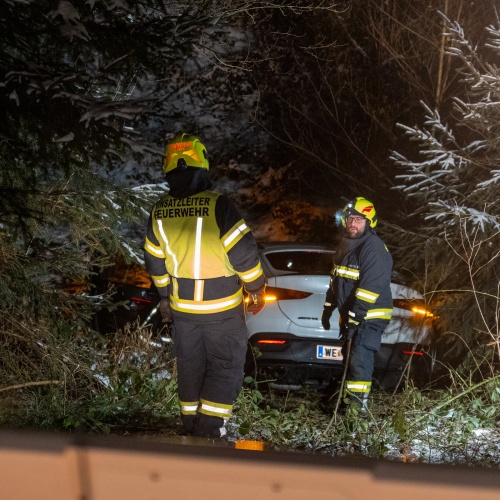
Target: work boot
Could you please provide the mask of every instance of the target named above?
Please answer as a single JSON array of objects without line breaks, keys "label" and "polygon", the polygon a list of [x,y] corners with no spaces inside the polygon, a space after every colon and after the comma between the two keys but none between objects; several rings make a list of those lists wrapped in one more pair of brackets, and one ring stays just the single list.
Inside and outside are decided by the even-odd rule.
[{"label": "work boot", "polygon": [[352,409],[356,409],[357,413],[361,416],[365,416],[369,413],[369,409],[368,409],[370,397],[370,393],[350,393],[347,399]]},{"label": "work boot", "polygon": [[372,383],[370,381],[348,380],[346,382],[344,395],[345,399],[347,399],[358,405],[359,409],[358,413],[365,415],[368,413],[368,406]]},{"label": "work boot", "polygon": [[227,433],[225,425],[227,419],[224,419],[219,417],[207,416],[203,414],[199,414],[199,417],[197,421],[196,426],[192,435],[197,436],[211,438],[224,438]]},{"label": "work boot", "polygon": [[181,415],[182,429],[180,435],[185,436],[190,436],[195,435],[194,433],[197,426],[197,415]]}]

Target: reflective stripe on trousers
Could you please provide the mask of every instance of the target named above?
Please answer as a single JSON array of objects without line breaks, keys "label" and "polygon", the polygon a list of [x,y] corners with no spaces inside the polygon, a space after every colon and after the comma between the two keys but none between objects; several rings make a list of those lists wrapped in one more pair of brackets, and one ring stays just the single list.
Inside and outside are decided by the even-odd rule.
[{"label": "reflective stripe on trousers", "polygon": [[203,417],[204,422],[213,422],[213,428],[220,428],[231,415],[233,404],[241,389],[243,381],[243,373],[247,347],[247,333],[243,305],[234,308],[234,316],[222,321],[214,322],[204,316],[202,323],[196,315],[196,321],[186,321],[176,317],[174,325],[174,347],[177,360],[178,382],[178,393],[181,404],[181,418],[187,426],[193,425],[193,405],[197,405],[195,414]]}]

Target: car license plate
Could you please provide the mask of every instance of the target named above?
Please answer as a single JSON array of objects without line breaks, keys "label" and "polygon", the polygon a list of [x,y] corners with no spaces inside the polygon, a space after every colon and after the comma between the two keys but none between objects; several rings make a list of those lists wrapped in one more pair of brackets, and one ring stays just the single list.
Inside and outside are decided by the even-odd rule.
[{"label": "car license plate", "polygon": [[317,345],[317,350],[316,355],[317,359],[325,359],[338,360],[342,360],[343,358],[341,351],[341,347],[327,346],[321,345]]}]

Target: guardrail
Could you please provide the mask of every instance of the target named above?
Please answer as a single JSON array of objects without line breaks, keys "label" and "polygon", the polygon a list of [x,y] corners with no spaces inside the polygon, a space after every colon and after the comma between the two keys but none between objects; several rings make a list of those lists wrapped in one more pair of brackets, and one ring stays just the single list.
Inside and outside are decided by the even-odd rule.
[{"label": "guardrail", "polygon": [[257,451],[218,446],[208,440],[202,446],[201,441],[171,438],[168,442],[147,441],[135,438],[104,437],[88,435],[0,432],[0,500],[113,500],[210,499],[233,498],[240,500],[305,500],[362,500],[382,498],[386,500],[416,499],[469,500],[476,497],[482,500],[500,499],[500,471],[492,469],[394,462],[363,457],[334,457],[301,453],[285,453],[270,451]]}]

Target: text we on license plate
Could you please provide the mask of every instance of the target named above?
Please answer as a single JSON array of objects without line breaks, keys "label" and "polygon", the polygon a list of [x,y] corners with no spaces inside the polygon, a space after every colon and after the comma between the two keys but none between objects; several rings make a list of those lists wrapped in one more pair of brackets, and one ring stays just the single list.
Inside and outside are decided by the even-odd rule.
[{"label": "text we on license plate", "polygon": [[342,360],[343,358],[341,351],[341,347],[327,346],[321,345],[317,345],[317,350],[316,355],[317,359],[323,359]]}]

